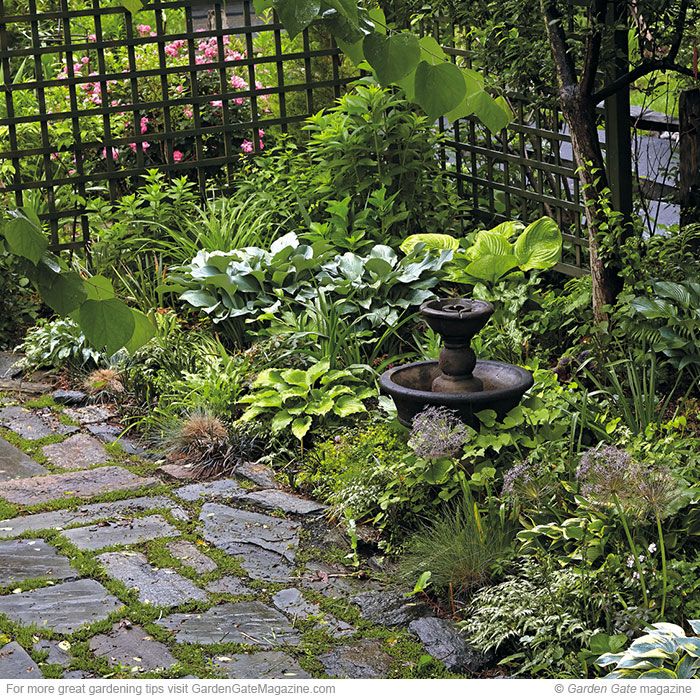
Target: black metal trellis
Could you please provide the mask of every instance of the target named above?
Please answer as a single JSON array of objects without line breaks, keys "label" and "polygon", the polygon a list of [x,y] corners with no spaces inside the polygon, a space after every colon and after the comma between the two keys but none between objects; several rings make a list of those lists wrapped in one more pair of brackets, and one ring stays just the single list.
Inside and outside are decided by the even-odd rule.
[{"label": "black metal trellis", "polygon": [[[3,97],[0,101],[0,196],[7,206],[39,205],[40,217],[49,225],[52,249],[77,249],[89,244],[89,230],[84,204],[97,187],[105,188],[112,200],[125,191],[126,185],[153,166],[171,175],[193,174],[202,189],[214,173],[230,184],[244,150],[260,151],[263,131],[276,128],[285,131],[307,118],[315,109],[336,99],[352,77],[342,75],[340,53],[328,37],[306,32],[295,42],[288,41],[276,17],[261,18],[254,16],[249,0],[162,0],[150,4],[135,16],[106,0],[27,0],[27,5],[0,0],[0,61]],[[202,57],[201,44],[208,41],[206,57]],[[140,59],[150,49],[150,64]],[[176,60],[172,60],[173,46],[178,46]],[[187,124],[177,115],[188,114]],[[216,120],[212,116],[212,105],[216,105]],[[233,74],[242,78],[232,85]],[[60,92],[63,101],[51,98]],[[92,102],[85,101],[88,89]]]}]

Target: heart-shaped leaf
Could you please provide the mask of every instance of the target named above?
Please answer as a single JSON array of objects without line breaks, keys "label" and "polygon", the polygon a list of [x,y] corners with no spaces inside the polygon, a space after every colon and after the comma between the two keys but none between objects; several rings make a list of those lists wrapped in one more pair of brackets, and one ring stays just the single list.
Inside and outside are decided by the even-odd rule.
[{"label": "heart-shaped leaf", "polygon": [[508,126],[512,118],[512,113],[506,102],[502,98],[494,99],[485,91],[481,91],[473,96],[474,107],[473,112],[482,123],[493,133],[497,133]]},{"label": "heart-shaped leaf", "polygon": [[363,43],[364,56],[374,70],[380,83],[386,85],[399,81],[414,70],[420,61],[420,47],[418,37],[406,32],[385,36],[377,32],[373,32],[365,36]]},{"label": "heart-shaped leaf", "polygon": [[53,276],[49,282],[39,284],[39,290],[45,303],[59,314],[65,316],[76,310],[85,300],[87,296],[83,281],[78,274],[72,271],[68,271]]},{"label": "heart-shaped leaf", "polygon": [[48,247],[48,243],[39,226],[24,215],[19,215],[6,223],[2,229],[10,251],[18,256],[26,258],[37,266]]},{"label": "heart-shaped leaf", "polygon": [[274,5],[281,22],[287,31],[291,38],[293,38],[310,25],[319,15],[321,7],[321,0],[277,0]]},{"label": "heart-shaped leaf", "polygon": [[475,278],[491,282],[495,282],[510,271],[518,266],[518,259],[513,255],[501,255],[487,254],[475,260],[468,265],[466,269],[467,274]]},{"label": "heart-shaped leaf", "polygon": [[134,333],[136,323],[131,309],[123,303],[115,299],[96,300],[90,298],[81,305],[79,312],[79,323],[88,341],[96,348],[100,349],[104,348],[110,356],[128,344]]},{"label": "heart-shaped leaf", "polygon": [[431,120],[436,119],[457,107],[464,99],[466,92],[466,84],[461,70],[451,62],[443,62],[436,65],[432,65],[425,61],[421,61],[416,69],[415,88],[415,100],[423,109]]},{"label": "heart-shaped leaf", "polygon": [[459,240],[448,234],[426,233],[410,235],[401,243],[400,248],[407,255],[411,253],[418,244],[423,244],[427,250],[449,250],[456,251],[459,247]]},{"label": "heart-shaped leaf", "polygon": [[129,353],[133,353],[148,342],[155,334],[155,329],[153,324],[149,318],[142,311],[135,309],[131,309],[135,325],[131,338],[125,347]]},{"label": "heart-shaped leaf", "polygon": [[461,68],[462,74],[465,82],[466,92],[463,100],[458,106],[446,113],[446,117],[451,123],[457,120],[473,114],[478,105],[475,100],[475,96],[482,92],[484,83],[483,78],[479,73],[470,69]]}]

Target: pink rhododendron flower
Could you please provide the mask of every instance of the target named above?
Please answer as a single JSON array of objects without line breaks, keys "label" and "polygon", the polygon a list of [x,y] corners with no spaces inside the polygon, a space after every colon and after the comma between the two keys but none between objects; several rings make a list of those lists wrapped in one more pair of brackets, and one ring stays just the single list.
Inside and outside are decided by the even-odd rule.
[{"label": "pink rhododendron flower", "polygon": [[89,34],[87,37],[88,42],[96,42],[97,40],[96,34]]},{"label": "pink rhododendron flower", "polygon": [[217,108],[222,107],[223,103],[222,104],[222,100],[213,100],[215,101],[210,101],[210,105]]},{"label": "pink rhododendron flower", "polygon": [[190,119],[193,117],[193,113],[192,109],[188,108],[183,109],[183,113],[185,117]]},{"label": "pink rhododendron flower", "polygon": [[173,160],[176,164],[182,161],[184,157],[184,155],[181,151],[177,150],[173,150]]},{"label": "pink rhododendron flower", "polygon": [[[111,155],[113,160],[118,160],[119,156],[119,152],[117,148],[113,147],[111,149]],[[105,147],[102,151],[102,157],[107,160],[107,148]]]},{"label": "pink rhododendron flower", "polygon": [[142,134],[146,133],[148,129],[149,119],[147,116],[145,116],[141,118],[140,123],[140,128],[141,134]]},{"label": "pink rhododendron flower", "polygon": [[246,153],[251,153],[253,150],[253,143],[249,140],[246,139],[242,141],[241,146],[240,146],[242,151]]},{"label": "pink rhododendron flower", "polygon": [[90,60],[88,56],[83,56],[80,60],[82,64],[88,64]]},{"label": "pink rhododendron flower", "polygon": [[[144,152],[149,149],[151,144],[148,142],[144,141],[142,142],[141,143],[141,147]],[[136,152],[137,150],[137,144],[135,143],[129,143],[129,147],[131,148],[132,152]]]},{"label": "pink rhododendron flower", "polygon": [[244,79],[234,74],[231,78],[230,82],[233,88],[238,89],[248,89],[248,83]]},{"label": "pink rhododendron flower", "polygon": [[137,27],[137,31],[143,36],[148,35],[151,33],[152,29],[149,25],[141,24],[140,23]]}]

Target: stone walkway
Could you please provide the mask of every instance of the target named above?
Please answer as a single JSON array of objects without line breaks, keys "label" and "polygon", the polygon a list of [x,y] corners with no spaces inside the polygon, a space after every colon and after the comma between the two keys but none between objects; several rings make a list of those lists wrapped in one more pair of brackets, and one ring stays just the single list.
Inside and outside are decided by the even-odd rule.
[{"label": "stone walkway", "polygon": [[174,480],[171,471],[148,461],[133,442],[118,439],[120,428],[110,407],[83,405],[78,394],[60,392],[26,401],[26,394],[0,394],[0,678],[182,677],[277,678],[344,677],[355,678],[469,675],[484,663],[462,642],[451,623],[436,617],[421,602],[409,600],[379,581],[360,580],[342,562],[349,549],[343,535],[325,522],[322,505],[283,491],[266,466],[246,464],[234,478],[195,484]]}]

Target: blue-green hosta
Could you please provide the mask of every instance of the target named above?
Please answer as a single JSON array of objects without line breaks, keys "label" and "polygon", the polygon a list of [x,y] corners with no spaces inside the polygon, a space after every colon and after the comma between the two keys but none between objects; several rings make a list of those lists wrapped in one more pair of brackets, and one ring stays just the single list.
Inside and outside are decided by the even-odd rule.
[{"label": "blue-green hosta", "polygon": [[[634,640],[626,651],[615,654],[604,654],[597,659],[596,663],[601,666],[614,666],[613,670],[607,674],[608,678],[688,679],[700,678],[700,637],[694,636],[688,637],[682,627],[667,623],[656,623],[647,628],[648,633]],[[700,620],[689,620],[688,623],[696,635],[700,634]]]},{"label": "blue-green hosta", "polygon": [[400,258],[391,247],[376,244],[366,256],[347,251],[341,255],[321,241],[311,245],[301,244],[294,232],[274,241],[269,251],[253,247],[224,252],[201,251],[189,264],[178,269],[171,277],[172,289],[181,293],[180,299],[220,322],[239,317],[257,318],[279,310],[282,300],[298,302],[301,307],[322,292],[331,299],[343,299],[343,313],[354,314],[368,327],[384,324],[393,325],[404,310],[420,304],[434,295],[432,291],[439,280],[439,272],[452,257],[452,250],[433,251],[419,245],[408,255]]},{"label": "blue-green hosta", "polygon": [[296,369],[267,369],[260,373],[252,385],[253,391],[238,402],[249,406],[239,420],[246,422],[261,417],[270,419],[270,429],[276,433],[289,429],[300,442],[311,428],[314,421],[322,421],[331,416],[344,418],[354,413],[366,411],[365,400],[376,396],[376,390],[367,386],[366,382],[350,369],[344,370],[330,370],[330,363],[324,359],[306,370]]}]

